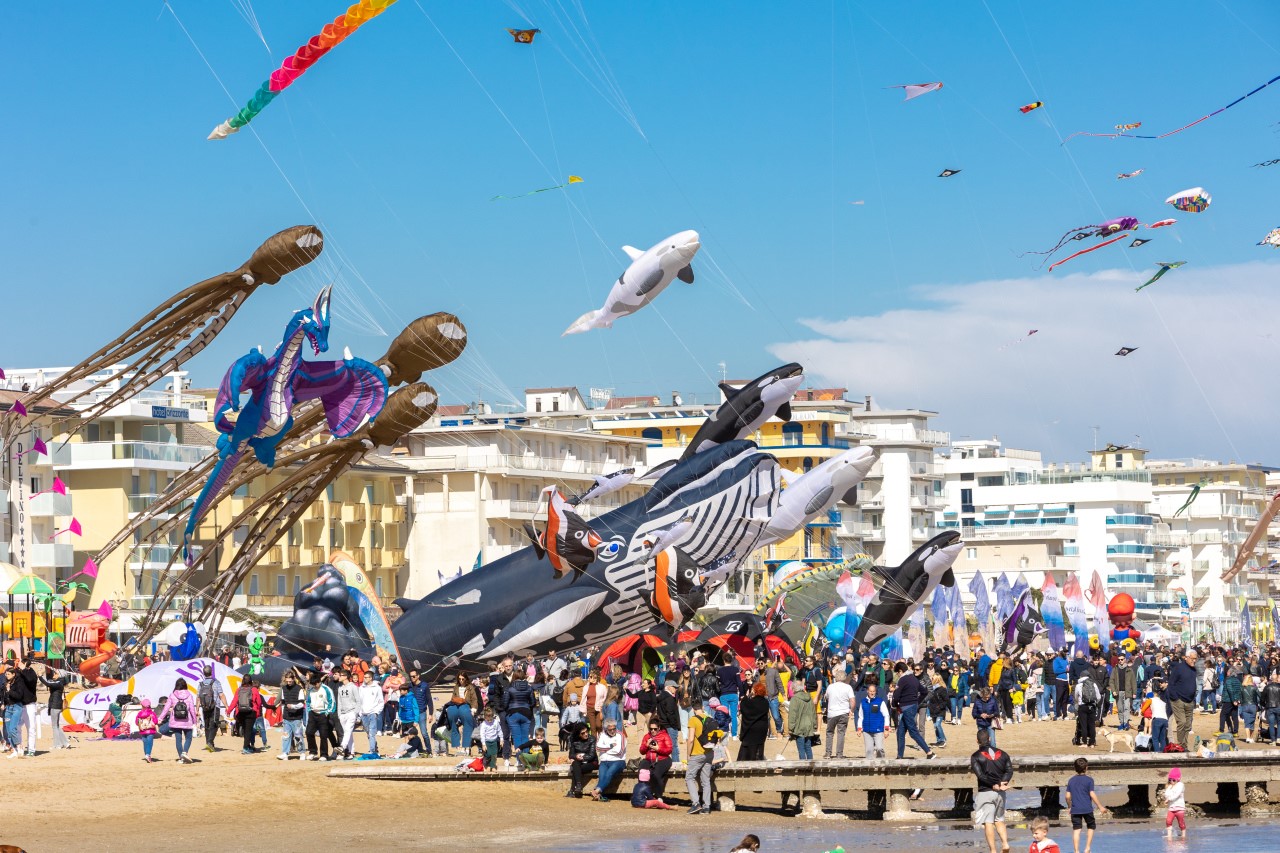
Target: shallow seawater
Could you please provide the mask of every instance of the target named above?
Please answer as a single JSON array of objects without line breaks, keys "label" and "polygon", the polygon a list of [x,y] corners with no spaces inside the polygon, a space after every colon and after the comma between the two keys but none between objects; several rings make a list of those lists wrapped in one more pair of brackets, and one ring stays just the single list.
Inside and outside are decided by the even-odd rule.
[{"label": "shallow seawater", "polygon": [[[917,853],[934,850],[987,850],[979,835],[969,824],[946,822],[914,827],[891,827],[871,821],[813,821],[797,818],[794,827],[751,828],[750,814],[741,814],[739,828],[732,831],[696,831],[646,840],[595,838],[588,842],[563,842],[555,845],[525,848],[530,853],[728,853],[749,831],[761,838],[761,853],[821,853],[841,844],[846,851],[882,851],[886,853]],[[1099,827],[1092,846],[1094,853],[1219,853],[1223,851],[1277,850],[1277,826],[1261,821],[1202,821],[1188,824],[1189,839],[1165,840],[1162,816],[1145,821],[1110,821]],[[1032,837],[1025,825],[1008,827],[1009,844],[1013,851],[1027,851]],[[1049,835],[1065,851],[1071,851],[1071,831],[1069,819],[1052,824]]]}]

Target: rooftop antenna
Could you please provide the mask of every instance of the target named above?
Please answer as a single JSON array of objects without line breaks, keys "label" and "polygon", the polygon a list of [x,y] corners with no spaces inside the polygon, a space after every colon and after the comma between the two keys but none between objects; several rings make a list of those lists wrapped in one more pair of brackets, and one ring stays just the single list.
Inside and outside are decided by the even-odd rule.
[{"label": "rooftop antenna", "polygon": [[1101,427],[1097,425],[1092,426],[1093,434],[1093,449],[1095,452],[1098,448],[1098,431]]},{"label": "rooftop antenna", "polygon": [[721,375],[721,383],[727,381],[727,364],[723,361],[719,361],[718,365]]}]

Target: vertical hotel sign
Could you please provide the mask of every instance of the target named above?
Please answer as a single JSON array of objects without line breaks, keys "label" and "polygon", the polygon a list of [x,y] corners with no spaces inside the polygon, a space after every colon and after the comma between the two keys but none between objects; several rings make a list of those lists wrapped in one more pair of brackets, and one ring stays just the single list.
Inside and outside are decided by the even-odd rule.
[{"label": "vertical hotel sign", "polygon": [[25,492],[26,488],[25,477],[25,460],[26,448],[21,436],[16,443],[16,452],[13,465],[14,476],[11,480],[10,507],[17,517],[13,521],[13,547],[12,562],[24,572],[28,571],[26,556],[26,548],[29,531]]}]

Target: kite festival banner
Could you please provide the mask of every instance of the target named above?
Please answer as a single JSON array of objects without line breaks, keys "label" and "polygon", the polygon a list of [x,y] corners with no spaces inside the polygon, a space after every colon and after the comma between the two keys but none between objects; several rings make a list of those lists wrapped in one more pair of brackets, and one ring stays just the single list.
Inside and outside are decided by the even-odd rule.
[{"label": "kite festival banner", "polygon": [[1042,597],[1041,612],[1047,628],[1049,646],[1055,650],[1063,648],[1066,644],[1065,635],[1065,626],[1062,607],[1062,602],[1059,590],[1051,574],[1046,571],[1042,588]]},{"label": "kite festival banner", "polygon": [[1089,590],[1089,598],[1094,610],[1094,622],[1100,648],[1105,652],[1109,650],[1110,641],[1109,616],[1107,606],[1107,598],[1105,586],[1099,571],[1095,568]]},{"label": "kite festival banner", "polygon": [[991,607],[989,595],[985,580],[982,576],[980,570],[976,570],[969,584],[969,591],[975,597],[974,614],[978,624],[978,633],[982,637],[984,645],[989,647],[993,644],[989,629],[991,613]]},{"label": "kite festival banner", "polygon": [[210,658],[198,658],[185,661],[162,661],[140,669],[129,681],[71,693],[62,712],[63,723],[78,723],[95,724],[120,694],[129,694],[138,699],[149,698],[155,706],[161,698],[169,696],[174,690],[177,679],[183,678],[194,697],[199,682],[204,676],[205,668],[211,666],[226,698],[229,702],[242,682],[242,675],[229,667]]},{"label": "kite festival banner", "polygon": [[1074,634],[1073,653],[1082,651],[1087,655],[1089,651],[1089,643],[1088,624],[1083,593],[1078,577],[1075,572],[1069,572],[1063,586],[1063,593],[1065,602],[1064,607],[1065,614]]}]

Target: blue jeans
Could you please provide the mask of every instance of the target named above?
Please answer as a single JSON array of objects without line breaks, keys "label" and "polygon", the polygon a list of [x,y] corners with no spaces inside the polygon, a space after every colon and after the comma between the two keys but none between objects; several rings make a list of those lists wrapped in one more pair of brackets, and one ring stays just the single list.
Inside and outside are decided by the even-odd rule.
[{"label": "blue jeans", "polygon": [[306,754],[301,744],[304,731],[303,720],[282,719],[282,725],[283,729],[281,749],[281,754],[287,756],[291,754],[296,740],[299,747],[299,754]]},{"label": "blue jeans", "polygon": [[428,755],[432,753],[433,736],[432,732],[428,729],[429,717],[428,712],[424,711],[419,715],[416,723]]},{"label": "blue jeans", "polygon": [[607,721],[611,719],[618,723],[621,728],[621,714],[619,705],[615,702],[605,703],[602,709],[602,719]]},{"label": "blue jeans", "polygon": [[626,761],[603,761],[599,763],[598,772],[598,780],[597,789],[603,794],[625,767]]},{"label": "blue jeans", "polygon": [[905,755],[906,738],[909,732],[912,739],[926,754],[930,753],[929,747],[918,729],[916,719],[919,703],[901,706],[897,732],[898,759],[903,759]]},{"label": "blue jeans", "polygon": [[996,746],[996,742],[997,730],[993,727],[984,728],[979,727],[977,731],[986,731],[989,735],[990,740],[989,741],[991,746]]},{"label": "blue jeans", "polygon": [[376,737],[379,731],[378,727],[381,715],[378,713],[361,714],[361,722],[365,729],[368,740],[368,753],[378,754]]},{"label": "blue jeans", "polygon": [[520,746],[531,740],[531,719],[522,710],[508,712],[508,723],[510,730],[510,743],[515,746]]},{"label": "blue jeans", "polygon": [[667,728],[666,731],[672,743],[672,750],[671,759],[673,763],[680,763],[679,744],[679,730],[674,728]]},{"label": "blue jeans", "polygon": [[944,722],[942,716],[933,718],[935,733],[935,745],[940,746],[945,745],[947,739],[943,727]]},{"label": "blue jeans", "polygon": [[769,704],[770,713],[774,723],[775,728],[781,733],[782,725],[779,700],[778,696],[768,700]]},{"label": "blue jeans", "polygon": [[812,741],[812,737],[802,736],[795,737],[798,757],[801,760],[813,760]]},{"label": "blue jeans", "polygon": [[465,702],[461,704],[449,704],[446,710],[450,731],[450,745],[455,749],[459,748],[459,725],[462,731],[463,749],[469,750],[471,745],[474,722],[471,706]]},{"label": "blue jeans", "polygon": [[731,736],[736,738],[738,734],[738,720],[739,698],[738,693],[734,692],[720,695],[720,702],[728,708],[731,724]]},{"label": "blue jeans", "polygon": [[1201,706],[1206,710],[1211,712],[1217,710],[1217,698],[1215,690],[1206,689],[1202,689],[1201,694]]},{"label": "blue jeans", "polygon": [[155,734],[147,734],[142,736],[145,757],[150,758],[155,737]]},{"label": "blue jeans", "polygon": [[1039,706],[1039,716],[1044,717],[1052,716],[1053,708],[1053,701],[1055,690],[1055,686],[1053,682],[1049,682],[1040,695]]},{"label": "blue jeans", "polygon": [[1151,722],[1151,733],[1152,751],[1155,753],[1163,753],[1164,749],[1168,743],[1168,734],[1169,722],[1167,718],[1163,719],[1153,718]]},{"label": "blue jeans", "polygon": [[193,729],[185,729],[173,728],[172,730],[177,751],[180,757],[188,754],[190,750],[194,733]]},{"label": "blue jeans", "polygon": [[1266,709],[1266,717],[1269,731],[1269,735],[1272,745],[1276,745],[1280,734],[1280,707]]},{"label": "blue jeans", "polygon": [[263,749],[269,747],[269,743],[267,735],[267,724],[264,716],[260,715],[255,719],[254,729],[255,735],[261,738]]},{"label": "blue jeans", "polygon": [[23,707],[19,705],[10,705],[5,708],[4,719],[5,740],[11,747],[20,748],[21,723],[23,718]]},{"label": "blue jeans", "polygon": [[963,714],[963,701],[961,697],[957,695],[951,697],[949,701],[950,705],[951,720],[960,720]]}]

